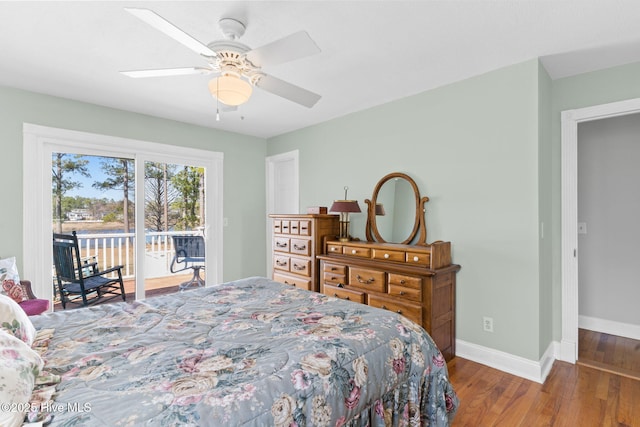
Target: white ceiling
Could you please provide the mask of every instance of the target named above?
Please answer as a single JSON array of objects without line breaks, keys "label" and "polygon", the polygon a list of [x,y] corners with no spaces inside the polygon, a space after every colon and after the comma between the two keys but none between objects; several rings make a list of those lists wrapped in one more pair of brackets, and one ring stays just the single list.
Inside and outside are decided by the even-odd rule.
[{"label": "white ceiling", "polygon": [[[640,1],[599,0],[405,1],[382,1],[200,1],[190,2],[150,1],[0,2],[0,84],[180,121],[265,138],[278,135],[539,56],[553,79],[640,60]],[[216,22],[223,16],[244,20],[248,29],[240,41],[253,48],[305,29],[322,50],[320,54],[264,69],[267,73],[322,95],[321,99],[311,110],[256,88],[250,100],[235,112],[223,113],[220,122],[215,121],[216,102],[207,91],[208,77],[203,75],[134,79],[120,75],[119,70],[200,66],[207,64],[200,56],[126,12],[123,7],[149,8],[205,44],[222,38]]]}]

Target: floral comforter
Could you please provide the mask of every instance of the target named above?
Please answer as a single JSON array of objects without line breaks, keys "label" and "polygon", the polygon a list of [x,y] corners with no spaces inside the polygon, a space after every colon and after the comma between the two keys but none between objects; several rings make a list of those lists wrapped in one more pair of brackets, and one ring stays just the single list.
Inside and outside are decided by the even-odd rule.
[{"label": "floral comforter", "polygon": [[33,320],[36,328],[54,328],[55,332],[44,357],[46,370],[63,378],[54,397],[52,425],[71,426],[362,426],[449,425],[459,402],[449,382],[445,361],[432,340],[419,326],[396,314],[280,284],[264,278],[249,278],[215,286],[129,303],[110,304],[37,316]]}]

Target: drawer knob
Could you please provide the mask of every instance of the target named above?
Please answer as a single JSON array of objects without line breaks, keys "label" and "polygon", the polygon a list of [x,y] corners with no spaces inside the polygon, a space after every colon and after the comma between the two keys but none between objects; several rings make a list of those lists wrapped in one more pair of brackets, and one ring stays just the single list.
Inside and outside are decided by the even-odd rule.
[{"label": "drawer knob", "polygon": [[352,254],[356,254],[357,252],[356,248],[355,250],[354,248],[352,251]]},{"label": "drawer knob", "polygon": [[294,249],[297,250],[306,250],[306,245],[300,246],[299,246],[295,244],[294,245]]},{"label": "drawer knob", "polygon": [[335,297],[338,297],[338,294],[336,293],[335,292],[333,296]]},{"label": "drawer knob", "polygon": [[375,280],[373,277],[369,279],[365,280],[366,279],[362,279],[360,275],[357,275],[356,278],[359,283],[364,284],[370,284],[374,282]]},{"label": "drawer knob", "polygon": [[381,308],[386,310],[387,309],[386,305],[382,305]]},{"label": "drawer knob", "polygon": [[403,278],[401,281],[400,279],[400,284],[403,284],[403,286],[406,282]]},{"label": "drawer knob", "polygon": [[387,259],[391,256],[387,253],[385,253],[384,256],[385,259]]},{"label": "drawer knob", "polygon": [[413,259],[414,262],[418,262],[419,261],[419,257],[418,256],[414,256]]},{"label": "drawer knob", "polygon": [[306,269],[306,266],[302,265],[293,264],[293,268],[298,271],[301,271]]},{"label": "drawer knob", "polygon": [[350,297],[348,296],[344,298],[346,299],[344,300],[350,300]]},{"label": "drawer knob", "polygon": [[335,247],[331,247],[331,251],[335,251],[338,249]]},{"label": "drawer knob", "polygon": [[399,314],[402,314],[402,310],[397,310],[398,315]]},{"label": "drawer knob", "polygon": [[404,291],[400,291],[400,293],[398,293],[402,296],[406,294],[405,293]]}]

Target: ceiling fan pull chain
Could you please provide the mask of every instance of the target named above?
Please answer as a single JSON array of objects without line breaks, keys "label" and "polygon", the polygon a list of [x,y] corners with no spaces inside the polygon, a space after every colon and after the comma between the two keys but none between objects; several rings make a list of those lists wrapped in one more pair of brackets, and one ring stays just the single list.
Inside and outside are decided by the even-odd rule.
[{"label": "ceiling fan pull chain", "polygon": [[[216,97],[216,121],[220,121],[219,106],[219,99],[220,98]],[[217,84],[217,92],[219,92],[219,80],[216,80]]]}]

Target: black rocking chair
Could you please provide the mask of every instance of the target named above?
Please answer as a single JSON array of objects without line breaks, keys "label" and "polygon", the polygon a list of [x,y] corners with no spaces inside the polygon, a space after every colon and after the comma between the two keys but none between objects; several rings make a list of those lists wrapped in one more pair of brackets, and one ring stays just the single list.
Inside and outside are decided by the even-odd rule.
[{"label": "black rocking chair", "polygon": [[[106,302],[121,295],[123,301],[127,301],[122,276],[122,265],[100,271],[96,261],[81,260],[76,231],[71,234],[53,234],[53,255],[59,296],[64,310],[67,303],[80,303],[84,306],[100,302]],[[103,298],[108,295],[108,298]]]},{"label": "black rocking chair", "polygon": [[170,267],[170,272],[175,273],[189,269],[193,269],[193,275],[191,279],[179,285],[179,290],[183,290],[193,285],[200,286],[205,286],[205,281],[200,275],[200,270],[204,269],[205,255],[205,242],[203,236],[195,235],[181,235],[177,236],[172,236],[175,254]]}]

